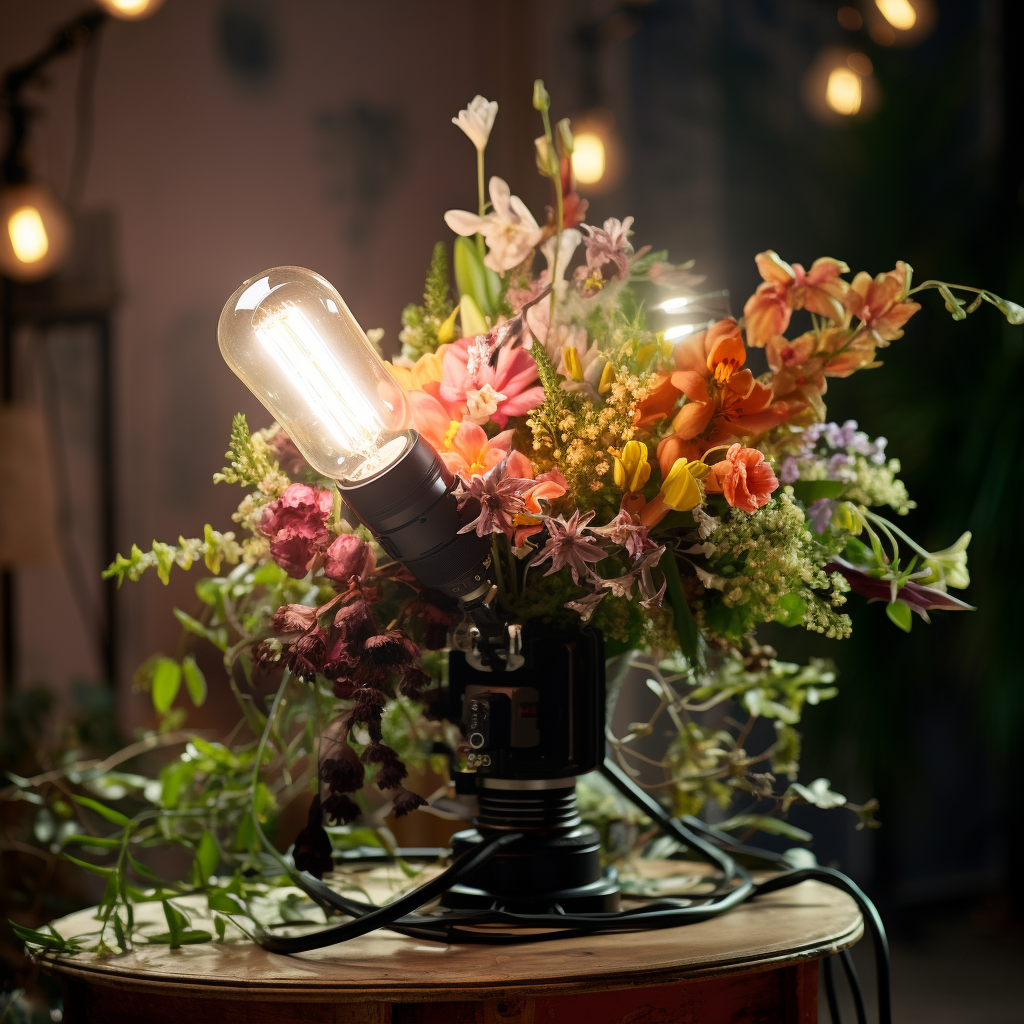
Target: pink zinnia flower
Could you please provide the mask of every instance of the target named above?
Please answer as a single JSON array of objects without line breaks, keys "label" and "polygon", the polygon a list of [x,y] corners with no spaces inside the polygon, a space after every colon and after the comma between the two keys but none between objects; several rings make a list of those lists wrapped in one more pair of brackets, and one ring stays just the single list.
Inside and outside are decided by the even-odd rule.
[{"label": "pink zinnia flower", "polygon": [[419,433],[433,446],[449,470],[467,482],[472,477],[488,471],[505,459],[509,451],[513,432],[506,430],[489,439],[482,427],[467,420],[453,418],[439,400],[424,392],[411,392],[407,396],[414,425]]},{"label": "pink zinnia flower", "polygon": [[490,419],[503,428],[509,417],[523,415],[544,401],[543,386],[533,384],[538,378],[537,366],[531,355],[520,347],[499,346],[494,366],[490,359],[495,350],[487,336],[482,336],[460,339],[446,352],[443,363],[443,377],[439,393],[444,401],[466,403],[471,409],[474,405],[487,410]]},{"label": "pink zinnia flower", "polygon": [[604,550],[595,540],[582,536],[587,526],[596,513],[592,510],[581,517],[577,509],[567,522],[562,516],[549,518],[546,523],[548,538],[544,546],[529,564],[534,567],[550,559],[552,564],[545,575],[551,575],[568,565],[574,582],[578,584],[580,575],[586,575],[588,571],[587,563],[595,563],[607,556]]}]

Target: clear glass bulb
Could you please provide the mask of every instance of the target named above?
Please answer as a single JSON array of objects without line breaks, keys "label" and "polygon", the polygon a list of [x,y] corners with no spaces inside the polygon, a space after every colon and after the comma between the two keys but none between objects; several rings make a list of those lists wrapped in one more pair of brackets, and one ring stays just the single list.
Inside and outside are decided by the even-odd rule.
[{"label": "clear glass bulb", "polygon": [[320,275],[299,267],[281,267],[263,272],[242,284],[225,304],[218,326],[219,347],[226,362],[277,420],[308,461],[320,474],[343,481],[364,480],[393,464],[409,446],[407,398],[335,288]]}]

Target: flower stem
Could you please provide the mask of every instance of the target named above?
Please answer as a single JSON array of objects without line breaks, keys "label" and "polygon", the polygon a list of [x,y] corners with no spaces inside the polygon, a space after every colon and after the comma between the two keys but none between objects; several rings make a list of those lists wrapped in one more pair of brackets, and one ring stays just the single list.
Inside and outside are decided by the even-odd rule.
[{"label": "flower stem", "polygon": [[492,561],[494,569],[495,581],[498,591],[499,600],[503,607],[508,608],[508,603],[507,594],[504,581],[504,574],[502,568],[502,559],[499,545],[498,534],[492,532]]},{"label": "flower stem", "polygon": [[[484,161],[485,147],[478,147],[477,152],[477,169],[478,203],[479,216],[483,217],[486,213]],[[481,260],[485,255],[485,243],[482,235],[478,232],[475,237],[478,250]]]},{"label": "flower stem", "polygon": [[285,691],[291,680],[291,672],[286,669],[266,721],[266,725],[257,747],[250,790],[250,812],[256,834],[267,853],[277,861],[289,877],[293,877],[295,872],[264,834],[259,821],[255,806],[255,802],[263,756],[269,739],[275,727],[277,715],[283,699]]}]

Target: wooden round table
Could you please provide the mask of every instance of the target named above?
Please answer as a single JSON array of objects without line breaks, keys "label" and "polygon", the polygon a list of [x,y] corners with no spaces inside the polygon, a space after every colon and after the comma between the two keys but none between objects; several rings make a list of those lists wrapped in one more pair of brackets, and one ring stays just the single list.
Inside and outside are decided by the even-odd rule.
[{"label": "wooden round table", "polygon": [[[722,1024],[817,1023],[817,959],[852,945],[862,936],[862,919],[854,902],[838,889],[809,881],[760,898],[712,920],[672,929],[567,939],[513,946],[449,945],[412,939],[382,931],[318,951],[291,956],[271,954],[244,940],[192,945],[171,951],[166,945],[138,945],[132,952],[101,959],[92,954],[41,957],[43,968],[63,983],[65,1024],[175,1024],[198,1021],[220,1024],[414,1024]],[[83,911],[53,923],[64,937],[96,929],[93,911]],[[152,931],[166,930],[159,903],[139,906],[136,918],[151,922]]]}]

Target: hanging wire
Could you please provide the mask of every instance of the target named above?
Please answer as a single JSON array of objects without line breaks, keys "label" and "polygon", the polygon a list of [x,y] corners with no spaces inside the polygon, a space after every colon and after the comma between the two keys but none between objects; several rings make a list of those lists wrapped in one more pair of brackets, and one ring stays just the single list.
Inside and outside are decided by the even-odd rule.
[{"label": "hanging wire", "polygon": [[72,210],[77,210],[84,192],[93,146],[95,122],[94,105],[95,86],[100,54],[101,25],[97,25],[89,35],[80,59],[75,94],[75,133],[71,164],[65,199],[66,205]]}]

